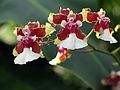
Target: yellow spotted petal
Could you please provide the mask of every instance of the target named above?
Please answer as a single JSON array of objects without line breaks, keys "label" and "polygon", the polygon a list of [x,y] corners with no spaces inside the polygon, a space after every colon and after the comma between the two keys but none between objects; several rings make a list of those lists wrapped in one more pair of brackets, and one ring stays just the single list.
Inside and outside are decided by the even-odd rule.
[{"label": "yellow spotted petal", "polygon": [[46,23],[45,29],[46,27],[45,32],[46,30],[46,35],[50,35],[51,34],[55,31],[57,30],[53,27],[52,27],[50,23]]},{"label": "yellow spotted petal", "polygon": [[53,23],[53,14],[55,13],[50,13],[48,19],[49,22],[52,23]]},{"label": "yellow spotted petal", "polygon": [[13,54],[15,56],[19,55],[18,54],[16,50],[15,49],[14,47],[12,55]]},{"label": "yellow spotted petal", "polygon": [[46,58],[45,57],[43,53],[43,51],[40,52],[40,57],[42,58]]},{"label": "yellow spotted petal", "polygon": [[83,20],[84,21],[88,20],[87,19],[87,13],[86,8],[83,8],[81,14],[82,12]]},{"label": "yellow spotted petal", "polygon": [[118,29],[120,29],[120,24],[118,24],[115,28],[115,32],[118,32]]},{"label": "yellow spotted petal", "polygon": [[61,42],[57,37],[54,42],[54,44],[59,44]]}]

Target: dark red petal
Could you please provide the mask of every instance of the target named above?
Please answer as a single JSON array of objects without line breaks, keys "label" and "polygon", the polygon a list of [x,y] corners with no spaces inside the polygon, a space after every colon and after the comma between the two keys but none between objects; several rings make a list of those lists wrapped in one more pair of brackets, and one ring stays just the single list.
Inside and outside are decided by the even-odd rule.
[{"label": "dark red petal", "polygon": [[24,48],[23,44],[20,42],[19,42],[15,48],[18,54],[22,53]]},{"label": "dark red petal", "polygon": [[39,26],[38,22],[29,22],[28,25],[28,27],[30,30],[38,27]]},{"label": "dark red petal", "polygon": [[62,9],[61,7],[60,12],[61,14],[68,15],[70,11],[69,9]]},{"label": "dark red petal", "polygon": [[76,14],[76,20],[80,20],[82,22],[83,21],[83,17],[82,14]]},{"label": "dark red petal", "polygon": [[85,34],[81,31],[82,30],[76,29],[75,33],[77,37],[78,38],[83,40],[85,38]]},{"label": "dark red petal", "polygon": [[70,31],[64,28],[60,30],[57,35],[58,39],[62,41],[63,40],[64,40],[69,36],[70,32]]},{"label": "dark red petal", "polygon": [[35,41],[32,46],[32,51],[35,53],[40,53],[40,49],[42,47],[38,45],[40,44],[37,44]]},{"label": "dark red petal", "polygon": [[36,28],[32,30],[31,29],[31,34],[29,35],[33,36],[36,35],[38,37],[44,37],[46,33],[45,32],[45,27],[39,27],[41,28]]},{"label": "dark red petal", "polygon": [[23,30],[24,29],[20,28],[15,29],[17,30],[17,35],[25,36],[24,35]]},{"label": "dark red petal", "polygon": [[95,30],[93,31],[100,32],[100,28],[102,28],[100,23],[98,22],[97,21],[93,28]]},{"label": "dark red petal", "polygon": [[53,23],[57,24],[61,24],[62,20],[67,20],[67,16],[59,14],[54,14],[53,17]]},{"label": "dark red petal", "polygon": [[97,13],[89,12],[87,14],[87,21],[92,22],[96,22],[98,17],[99,17]]},{"label": "dark red petal", "polygon": [[105,29],[109,28],[109,21],[104,19],[105,20],[103,20],[100,22],[103,29]]}]

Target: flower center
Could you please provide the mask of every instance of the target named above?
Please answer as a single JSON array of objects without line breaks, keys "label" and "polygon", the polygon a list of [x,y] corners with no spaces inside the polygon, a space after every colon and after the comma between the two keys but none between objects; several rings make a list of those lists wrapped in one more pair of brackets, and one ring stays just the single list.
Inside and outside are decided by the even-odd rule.
[{"label": "flower center", "polygon": [[33,38],[33,36],[29,36],[27,33],[26,35],[22,37],[21,41],[24,47],[29,48],[30,48],[35,41]]},{"label": "flower center", "polygon": [[72,18],[71,17],[67,23],[66,22],[65,28],[71,32],[69,33],[75,33],[75,32],[78,27],[77,23],[73,21],[75,20]]}]

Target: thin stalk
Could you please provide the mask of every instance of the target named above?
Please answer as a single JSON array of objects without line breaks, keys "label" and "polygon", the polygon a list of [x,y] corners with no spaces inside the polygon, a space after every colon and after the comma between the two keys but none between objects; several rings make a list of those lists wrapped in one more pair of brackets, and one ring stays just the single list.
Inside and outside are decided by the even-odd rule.
[{"label": "thin stalk", "polygon": [[[115,56],[113,52],[112,53],[110,52],[104,51],[96,48],[90,44],[87,44],[92,48],[94,48],[92,49],[98,52],[106,54],[113,57],[114,59],[118,64],[120,67],[120,60],[118,60]],[[117,50],[118,50],[118,49],[117,48]]]},{"label": "thin stalk", "polygon": [[91,49],[89,50],[74,50],[75,52],[82,53],[86,53],[95,52],[95,50]]},{"label": "thin stalk", "polygon": [[114,54],[119,51],[120,51],[120,47],[117,48],[110,53]]},{"label": "thin stalk", "polygon": [[89,37],[90,37],[94,30],[92,29],[88,34],[86,37],[87,40]]}]

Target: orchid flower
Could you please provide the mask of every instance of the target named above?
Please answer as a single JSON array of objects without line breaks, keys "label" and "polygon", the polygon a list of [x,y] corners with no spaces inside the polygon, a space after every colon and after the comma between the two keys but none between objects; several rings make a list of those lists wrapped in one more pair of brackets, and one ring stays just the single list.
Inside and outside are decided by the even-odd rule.
[{"label": "orchid flower", "polygon": [[110,19],[107,17],[105,17],[106,12],[102,9],[99,9],[101,10],[97,13],[89,11],[91,10],[86,10],[87,14],[87,21],[90,22],[96,22],[93,28],[93,29],[96,33],[96,37],[99,39],[106,41],[108,41],[112,44],[113,43],[117,43],[117,40],[111,35],[114,33],[112,29],[110,28],[109,27]]},{"label": "orchid flower", "polygon": [[102,84],[107,85],[108,85],[112,86],[112,90],[120,90],[120,71],[117,72],[113,71],[112,71],[110,75],[111,76],[108,76],[102,80]]},{"label": "orchid flower", "polygon": [[[21,64],[21,65],[39,58],[40,56],[41,48],[42,44],[39,44],[43,41],[41,40],[49,33],[46,33],[47,31],[51,33],[51,32],[47,30],[49,29],[47,25],[47,29],[44,25],[40,25],[39,22],[30,22],[24,27],[26,28],[22,28],[18,27],[16,29],[17,35],[17,39],[19,42],[13,51],[13,55],[16,56],[17,56],[14,61],[15,64]],[[51,27],[50,24],[49,26]]]},{"label": "orchid flower", "polygon": [[55,58],[49,62],[49,64],[54,65],[56,65],[62,62],[66,59],[70,57],[69,50],[66,48],[64,48],[60,46],[59,48],[58,46],[58,52]]},{"label": "orchid flower", "polygon": [[57,40],[59,40],[59,43],[56,45],[72,50],[82,48],[87,46],[87,44],[88,46],[87,41],[85,37],[85,35],[86,34],[82,33],[82,31],[78,28],[82,26],[82,24],[83,18],[81,13],[73,13],[73,11],[68,8],[66,9],[61,9],[60,7],[60,12],[56,14],[52,13],[51,12],[48,18],[48,21],[56,25],[59,25],[57,24],[61,25],[61,28],[57,34]]}]

